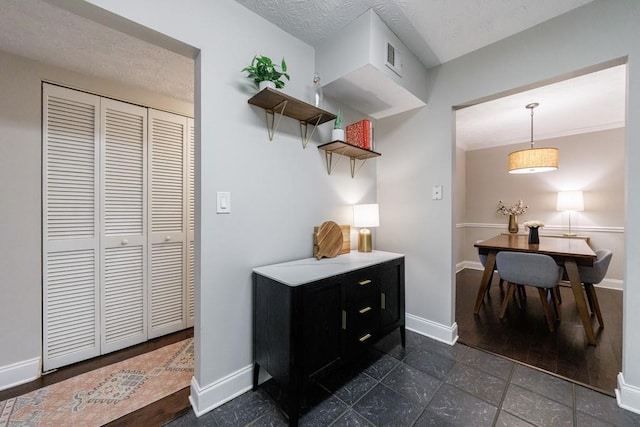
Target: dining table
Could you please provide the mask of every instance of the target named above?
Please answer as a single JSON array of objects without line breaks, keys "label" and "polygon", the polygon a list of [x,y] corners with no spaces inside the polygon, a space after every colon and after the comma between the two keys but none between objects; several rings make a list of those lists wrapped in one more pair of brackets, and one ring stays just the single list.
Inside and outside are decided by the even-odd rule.
[{"label": "dining table", "polygon": [[478,314],[483,303],[485,295],[488,291],[492,274],[496,267],[496,254],[501,251],[523,252],[543,254],[551,256],[559,266],[564,267],[571,287],[574,298],[589,344],[597,345],[593,327],[578,270],[578,266],[592,266],[596,259],[596,254],[584,239],[557,237],[539,236],[539,243],[528,243],[528,235],[512,234],[500,234],[483,241],[479,241],[474,244],[479,254],[487,256],[483,273],[474,308],[474,315]]}]

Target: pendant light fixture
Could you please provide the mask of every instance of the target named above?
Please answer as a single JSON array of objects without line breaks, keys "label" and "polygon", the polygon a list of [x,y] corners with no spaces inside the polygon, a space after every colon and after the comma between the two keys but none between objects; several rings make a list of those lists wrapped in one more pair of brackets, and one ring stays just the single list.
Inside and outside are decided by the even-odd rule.
[{"label": "pendant light fixture", "polygon": [[508,169],[509,173],[534,173],[552,171],[558,169],[558,163],[559,153],[557,148],[534,148],[533,133],[533,113],[534,108],[538,107],[539,103],[530,103],[524,107],[531,111],[531,145],[529,149],[521,150],[510,153],[508,157]]}]

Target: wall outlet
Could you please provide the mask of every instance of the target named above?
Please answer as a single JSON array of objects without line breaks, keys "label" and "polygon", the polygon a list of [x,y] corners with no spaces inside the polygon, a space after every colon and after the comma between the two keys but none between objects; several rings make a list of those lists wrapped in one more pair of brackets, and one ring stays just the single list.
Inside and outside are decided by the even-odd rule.
[{"label": "wall outlet", "polygon": [[435,200],[441,200],[442,198],[442,185],[437,185],[432,187],[432,199]]}]

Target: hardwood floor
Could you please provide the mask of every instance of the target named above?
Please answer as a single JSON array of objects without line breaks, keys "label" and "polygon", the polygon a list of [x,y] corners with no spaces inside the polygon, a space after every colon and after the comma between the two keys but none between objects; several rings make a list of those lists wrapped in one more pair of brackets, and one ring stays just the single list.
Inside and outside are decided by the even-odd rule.
[{"label": "hardwood floor", "polygon": [[[164,346],[193,337],[193,327],[185,330],[151,340],[135,346],[58,369],[31,382],[6,390],[0,391],[0,402],[65,380],[77,375],[155,350]],[[142,425],[149,426],[156,425],[161,426],[186,412],[191,408],[188,399],[190,392],[189,385],[178,392],[107,424],[109,426]]]},{"label": "hardwood floor", "polygon": [[478,270],[464,269],[456,275],[456,319],[459,337],[461,343],[511,358],[614,396],[617,374],[621,372],[622,356],[622,291],[596,288],[605,326],[601,328],[593,314],[592,318],[598,346],[589,345],[569,287],[561,286],[562,299],[560,321],[556,326],[556,332],[549,332],[537,291],[527,286],[527,301],[521,310],[513,300],[503,321],[499,320],[498,315],[503,296],[498,285],[498,279],[495,275],[490,290],[478,315],[473,315],[473,308],[482,273]]}]

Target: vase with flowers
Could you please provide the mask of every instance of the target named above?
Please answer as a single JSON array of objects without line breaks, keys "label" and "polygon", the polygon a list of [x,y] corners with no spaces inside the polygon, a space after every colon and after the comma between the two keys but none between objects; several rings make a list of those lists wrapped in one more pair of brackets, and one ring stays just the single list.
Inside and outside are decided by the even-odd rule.
[{"label": "vase with flowers", "polygon": [[528,244],[539,244],[539,228],[544,227],[544,223],[538,220],[533,220],[524,222],[524,226],[529,229]]},{"label": "vase with flowers", "polygon": [[517,233],[519,228],[517,221],[517,216],[525,213],[529,206],[524,205],[523,201],[519,200],[517,203],[507,207],[502,200],[498,200],[498,205],[497,212],[505,215],[509,215],[508,231],[511,233]]}]

